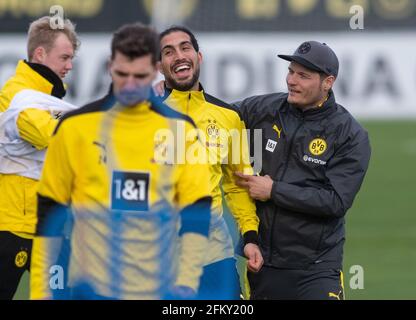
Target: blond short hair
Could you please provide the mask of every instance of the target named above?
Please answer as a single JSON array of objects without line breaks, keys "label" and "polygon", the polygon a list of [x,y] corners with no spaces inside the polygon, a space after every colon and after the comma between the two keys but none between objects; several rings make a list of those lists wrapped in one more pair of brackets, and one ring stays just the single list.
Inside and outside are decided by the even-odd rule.
[{"label": "blond short hair", "polygon": [[44,47],[47,52],[52,48],[57,37],[61,34],[65,34],[73,45],[74,53],[79,47],[80,43],[77,35],[75,29],[75,25],[69,19],[65,19],[63,25],[63,29],[54,29],[51,27],[50,18],[49,16],[45,16],[32,22],[29,27],[28,34],[28,38],[27,51],[29,62],[33,57],[33,55],[36,48],[40,47]]}]

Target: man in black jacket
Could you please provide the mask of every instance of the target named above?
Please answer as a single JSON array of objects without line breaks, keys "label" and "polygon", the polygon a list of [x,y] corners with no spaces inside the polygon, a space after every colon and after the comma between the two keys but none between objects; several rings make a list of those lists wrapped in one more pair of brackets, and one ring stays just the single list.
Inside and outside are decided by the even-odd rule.
[{"label": "man in black jacket", "polygon": [[[360,188],[369,164],[370,150],[368,134],[344,108],[336,103],[332,87],[338,74],[339,64],[336,55],[327,45],[314,41],[302,43],[293,55],[278,55],[283,59],[290,61],[287,79],[288,93],[280,93],[251,97],[238,104],[242,117],[251,133],[251,150],[255,149],[253,143],[262,143],[262,168],[259,176],[249,176],[238,173],[241,185],[247,187],[252,197],[256,200],[257,212],[260,219],[259,240],[265,264],[258,274],[248,273],[252,299],[343,299],[342,255],[345,238],[344,217]],[[262,129],[262,142],[255,141],[253,134],[254,129]]]}]

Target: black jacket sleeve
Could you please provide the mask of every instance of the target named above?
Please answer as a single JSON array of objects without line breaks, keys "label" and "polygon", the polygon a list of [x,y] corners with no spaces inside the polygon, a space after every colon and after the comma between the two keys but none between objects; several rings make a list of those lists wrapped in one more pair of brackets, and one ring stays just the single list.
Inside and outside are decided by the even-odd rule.
[{"label": "black jacket sleeve", "polygon": [[63,236],[64,228],[65,223],[68,217],[68,207],[58,203],[54,200],[50,198],[38,194],[37,219],[38,217],[36,232],[36,236],[53,237],[58,237]]},{"label": "black jacket sleeve", "polygon": [[247,129],[252,129],[254,125],[254,121],[257,117],[259,112],[259,108],[263,106],[264,107],[268,102],[266,98],[271,95],[266,95],[264,96],[256,96],[250,97],[238,102],[231,104],[232,107],[236,110],[238,110],[241,120],[244,121],[245,125]]},{"label": "black jacket sleeve", "polygon": [[366,172],[368,168],[371,150],[367,132],[361,130],[356,136],[348,139],[343,145],[339,146],[334,155],[328,162],[326,174],[327,180],[327,184],[321,188],[307,187],[286,183],[282,181],[274,181],[272,189],[271,197],[276,205],[294,211],[318,217],[342,217],[352,205],[353,201],[361,186]]},{"label": "black jacket sleeve", "polygon": [[242,101],[232,102],[234,103],[230,104],[232,108],[236,110],[239,113],[241,120],[245,122],[247,128],[247,121],[246,123],[247,117],[243,117],[247,115],[246,108],[247,110],[247,104],[244,102],[247,100],[244,100]]},{"label": "black jacket sleeve", "polygon": [[275,116],[276,112],[287,99],[287,93],[273,93],[270,94],[254,96],[247,98],[242,101],[236,102],[230,105],[235,109],[238,110],[241,120],[244,121],[245,125],[247,129],[254,129],[256,125],[264,119]]}]

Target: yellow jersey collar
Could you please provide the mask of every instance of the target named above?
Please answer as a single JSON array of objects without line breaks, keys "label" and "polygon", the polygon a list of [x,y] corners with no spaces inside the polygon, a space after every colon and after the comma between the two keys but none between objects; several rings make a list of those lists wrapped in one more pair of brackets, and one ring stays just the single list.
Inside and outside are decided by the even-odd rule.
[{"label": "yellow jersey collar", "polygon": [[115,106],[115,110],[127,115],[142,114],[146,113],[151,111],[151,102],[147,101],[145,101],[133,106],[123,106],[121,105],[117,102]]},{"label": "yellow jersey collar", "polygon": [[166,93],[164,99],[164,100],[168,98],[173,98],[176,100],[182,101],[189,100],[193,99],[198,100],[201,102],[206,101],[205,96],[203,85],[199,84],[199,90],[195,91],[190,91],[192,90],[186,91],[181,91],[174,89],[169,88],[165,86],[165,89]]},{"label": "yellow jersey collar", "polygon": [[28,81],[33,82],[33,88],[44,93],[49,94],[56,97],[61,99],[65,96],[66,92],[64,85],[62,81],[58,75],[45,65],[34,63],[28,62],[24,60],[19,60],[16,70],[16,75],[23,77]]}]

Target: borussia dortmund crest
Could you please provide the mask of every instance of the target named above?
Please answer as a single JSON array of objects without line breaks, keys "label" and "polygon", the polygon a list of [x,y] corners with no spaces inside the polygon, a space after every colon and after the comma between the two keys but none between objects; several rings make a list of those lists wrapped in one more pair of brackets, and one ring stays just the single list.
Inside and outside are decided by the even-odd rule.
[{"label": "borussia dortmund crest", "polygon": [[28,253],[26,251],[22,250],[23,251],[18,252],[15,258],[15,265],[20,268],[24,267],[26,265],[28,258]]},{"label": "borussia dortmund crest", "polygon": [[206,131],[206,132],[210,139],[215,139],[219,138],[220,134],[220,133],[219,129],[217,125],[217,121],[215,120],[208,120],[208,125]]},{"label": "borussia dortmund crest", "polygon": [[317,138],[313,140],[312,140],[309,145],[309,150],[312,155],[318,156],[324,154],[327,149],[327,144],[325,140],[321,138]]}]

